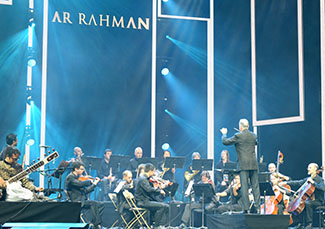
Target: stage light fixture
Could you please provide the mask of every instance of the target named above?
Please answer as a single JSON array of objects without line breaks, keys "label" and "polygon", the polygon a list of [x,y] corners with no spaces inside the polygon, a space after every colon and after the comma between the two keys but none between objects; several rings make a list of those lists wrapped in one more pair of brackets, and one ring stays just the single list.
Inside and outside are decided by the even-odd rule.
[{"label": "stage light fixture", "polygon": [[171,37],[168,35],[166,35],[166,38],[169,39]]},{"label": "stage light fixture", "polygon": [[164,76],[168,75],[169,73],[169,69],[165,67],[161,70],[161,74]]},{"label": "stage light fixture", "polygon": [[168,2],[168,0],[163,0],[163,2]]},{"label": "stage light fixture", "polygon": [[169,149],[170,147],[171,146],[167,143],[164,143],[162,146],[162,150],[164,150],[164,151]]},{"label": "stage light fixture", "polygon": [[163,110],[167,113],[169,112],[168,109]]},{"label": "stage light fixture", "polygon": [[35,141],[34,139],[29,136],[26,141],[26,144],[30,146],[34,145]]},{"label": "stage light fixture", "polygon": [[36,60],[33,58],[29,58],[27,63],[29,67],[34,67],[36,64]]}]

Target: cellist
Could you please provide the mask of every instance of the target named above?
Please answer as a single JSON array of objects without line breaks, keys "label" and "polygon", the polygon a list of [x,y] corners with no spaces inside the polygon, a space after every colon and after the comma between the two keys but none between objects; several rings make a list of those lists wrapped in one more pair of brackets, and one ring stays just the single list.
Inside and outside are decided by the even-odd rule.
[{"label": "cellist", "polygon": [[[306,229],[311,229],[312,227],[313,214],[313,210],[319,206],[321,206],[324,201],[324,196],[325,186],[323,178],[318,175],[318,165],[315,163],[310,163],[308,166],[307,170],[310,177],[305,178],[301,180],[293,181],[287,181],[279,183],[280,186],[285,184],[289,184],[291,186],[301,186],[305,184],[306,182],[312,184],[315,188],[315,189],[311,197],[307,198],[306,202],[305,203],[305,207],[301,213],[302,216],[305,217],[305,223]],[[301,228],[303,227],[303,223],[300,217],[299,222],[297,228]]]}]

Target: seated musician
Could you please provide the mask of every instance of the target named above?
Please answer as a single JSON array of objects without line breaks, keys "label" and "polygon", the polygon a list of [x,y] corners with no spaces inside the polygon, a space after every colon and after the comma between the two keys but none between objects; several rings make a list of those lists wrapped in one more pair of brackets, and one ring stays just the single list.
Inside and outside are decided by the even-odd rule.
[{"label": "seated musician", "polygon": [[112,154],[112,150],[110,149],[106,149],[104,153],[104,157],[101,163],[100,167],[97,171],[97,175],[101,180],[102,178],[101,191],[101,200],[108,200],[108,193],[113,191],[115,187],[116,176],[117,172],[115,168],[112,168],[111,164],[110,166],[110,158]]},{"label": "seated musician", "polygon": [[97,177],[94,181],[89,179],[90,180],[81,181],[77,178],[80,178],[84,172],[85,168],[83,163],[79,161],[72,162],[72,172],[66,177],[65,182],[65,186],[69,199],[73,202],[82,202],[82,208],[88,209],[90,208],[92,216],[91,223],[97,228],[101,228],[102,216],[104,208],[104,204],[99,202],[95,201],[88,200],[86,195],[94,190],[100,179]]},{"label": "seated musician", "polygon": [[278,172],[275,171],[277,170],[276,167],[275,163],[269,163],[268,166],[268,172],[272,173],[273,174],[274,172],[276,177],[281,179],[284,180],[288,180],[286,181],[290,180],[290,177],[284,175]]},{"label": "seated musician", "polygon": [[161,202],[156,201],[153,196],[154,195],[158,193],[165,195],[165,193],[162,189],[153,187],[149,181],[155,173],[155,167],[151,163],[147,163],[144,170],[144,174],[140,175],[137,182],[135,191],[135,195],[137,202],[138,206],[150,210],[150,213],[154,220],[156,226],[163,226],[167,223],[168,209],[168,204]]},{"label": "seated musician", "polygon": [[[324,203],[324,196],[325,186],[323,178],[317,174],[319,166],[315,163],[310,163],[308,166],[308,175],[310,175],[310,177],[305,178],[301,180],[295,181],[287,181],[279,183],[279,186],[286,184],[288,184],[291,186],[301,186],[306,182],[310,183],[311,184],[315,187],[312,197],[307,199],[305,205],[305,207],[303,211],[300,215],[304,216],[305,218],[305,224],[307,229],[311,229],[312,227],[313,215],[313,210]],[[297,226],[302,227],[302,218],[298,219],[300,225]]]},{"label": "seated musician", "polygon": [[122,173],[123,177],[122,180],[118,181],[118,183],[114,191],[117,195],[118,212],[122,215],[126,221],[127,222],[129,222],[133,216],[131,211],[127,210],[129,209],[129,206],[124,197],[123,192],[124,191],[126,190],[134,194],[134,184],[132,179],[132,175],[131,171],[127,170],[126,170]]},{"label": "seated musician", "polygon": [[[1,177],[5,180],[9,179],[17,174],[22,171],[22,166],[19,164],[17,162],[20,156],[20,152],[17,148],[13,147],[8,147],[4,150],[5,158],[3,161],[0,161],[0,177]],[[29,181],[26,177],[25,177],[20,180],[22,186],[16,187],[19,191],[11,194],[9,191],[7,194],[7,201],[12,201],[31,200],[37,198],[37,196],[30,193],[30,191],[33,192],[40,192],[44,190],[42,187],[35,187],[33,183]]]},{"label": "seated musician", "polygon": [[[200,197],[199,201],[191,203],[192,204],[186,204],[183,214],[181,219],[182,223],[179,227],[184,228],[188,226],[190,221],[190,216],[193,209],[198,209],[202,208],[202,200]],[[208,171],[202,171],[201,175],[200,173],[201,179],[202,180],[197,183],[200,184],[211,184],[214,190],[214,186],[212,180],[210,179],[210,175]],[[205,197],[204,202],[207,207],[212,201],[212,199],[210,198],[206,198]]]},{"label": "seated musician", "polygon": [[137,172],[137,168],[139,164],[139,159],[142,158],[143,154],[143,151],[141,147],[136,147],[134,153],[135,157],[131,159],[130,158],[130,163],[128,169],[129,170],[132,172],[134,178],[135,177],[136,177]]},{"label": "seated musician", "polygon": [[173,182],[174,182],[174,175],[176,171],[175,168],[166,168],[164,167],[166,158],[171,156],[171,155],[170,151],[166,150],[165,150],[163,154],[163,161],[158,164],[158,168],[160,175],[159,173],[160,178]]},{"label": "seated musician", "polygon": [[[201,176],[200,175],[201,171],[199,170],[193,170],[192,168],[192,164],[187,168],[187,169],[184,174],[185,179],[184,182],[184,193],[186,192],[185,189],[186,190],[191,180],[193,180],[194,184],[196,184],[201,180]],[[197,160],[201,158],[201,156],[199,152],[193,152],[192,155],[192,161],[193,163],[193,160]]]},{"label": "seated musician", "polygon": [[74,157],[73,158],[69,160],[69,162],[73,162],[78,161],[82,162],[82,159],[81,158],[84,154],[81,148],[82,147],[75,147],[74,150],[73,155],[74,153]]},{"label": "seated musician", "polygon": [[[223,173],[223,171],[226,167],[226,163],[228,163],[230,162],[229,155],[229,151],[227,150],[222,150],[220,160],[215,166],[216,171],[215,176],[216,191],[219,192],[226,190],[229,185],[229,175],[225,173]],[[223,201],[228,200],[225,198],[221,197],[221,198]]]},{"label": "seated musician", "polygon": [[[241,187],[240,178],[239,174],[236,174],[233,181],[231,183],[224,191],[216,193],[217,198],[206,207],[206,210],[209,211],[216,210],[217,213],[220,214],[231,211],[238,212],[242,211],[242,205],[241,190],[240,192]],[[230,202],[226,204],[220,204],[219,202],[215,202],[221,197],[225,197],[227,196],[231,197],[230,198]]]}]

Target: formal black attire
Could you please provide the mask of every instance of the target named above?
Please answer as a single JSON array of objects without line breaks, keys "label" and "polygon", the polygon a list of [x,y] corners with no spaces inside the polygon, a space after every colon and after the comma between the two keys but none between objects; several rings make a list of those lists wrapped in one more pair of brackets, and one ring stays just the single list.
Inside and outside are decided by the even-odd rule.
[{"label": "formal black attire", "polygon": [[68,194],[68,197],[70,201],[75,202],[81,202],[82,204],[82,208],[89,209],[91,210],[92,217],[92,221],[91,221],[95,226],[96,227],[102,223],[102,219],[101,219],[103,212],[104,208],[104,204],[99,202],[95,201],[88,200],[87,195],[87,194],[91,192],[95,189],[96,185],[92,184],[93,183],[89,180],[85,181],[79,181],[77,176],[72,172],[66,177],[65,182],[65,187]]},{"label": "formal black attire", "polygon": [[243,207],[242,209],[243,204],[241,192],[241,188],[240,188],[236,190],[237,194],[238,195],[235,195],[233,190],[233,186],[229,186],[225,191],[230,198],[230,202],[227,204],[223,204],[218,206],[215,212],[221,214],[226,212],[231,211],[237,212],[242,211]]},{"label": "formal black attire", "polygon": [[[117,209],[120,214],[123,215],[123,216],[127,223],[128,222],[131,220],[134,215],[133,215],[132,211],[128,210],[130,209],[129,205],[126,200],[123,194],[123,192],[127,190],[128,191],[134,195],[135,193],[135,189],[133,184],[127,184],[126,181],[122,180],[119,180],[116,186],[120,186],[118,185],[122,182],[124,182],[124,184],[120,190],[116,193],[117,197]],[[122,226],[123,222],[119,225]]]},{"label": "formal black attire", "polygon": [[103,179],[100,185],[101,189],[100,191],[101,195],[100,199],[103,200],[108,200],[108,193],[115,189],[116,180],[114,182],[110,182],[110,180],[102,178],[107,177],[110,175],[110,168],[112,168],[112,176],[115,176],[115,179],[119,179],[118,178],[118,174],[117,169],[112,167],[108,161],[107,163],[105,159],[102,159],[99,169],[97,171],[97,176],[101,179]]},{"label": "formal black attire", "polygon": [[243,210],[248,212],[250,204],[248,193],[248,184],[250,179],[253,192],[256,210],[260,208],[260,193],[258,179],[258,167],[257,158],[255,150],[255,146],[257,145],[257,136],[253,133],[246,129],[241,132],[236,133],[235,135],[229,138],[225,135],[222,136],[222,143],[225,145],[230,145],[234,144],[236,148],[238,164],[238,168],[241,182],[241,191],[243,202]]},{"label": "formal black attire", "polygon": [[150,210],[150,213],[153,217],[156,224],[156,226],[161,226],[166,224],[167,222],[167,218],[169,206],[165,203],[156,201],[154,196],[160,193],[160,189],[158,188],[154,188],[149,181],[149,177],[145,174],[144,174],[139,177],[136,185],[135,194],[138,206]]},{"label": "formal black attire", "polygon": [[130,158],[128,170],[130,170],[132,173],[133,177],[137,177],[137,170],[139,163],[139,159],[135,157],[131,159]]},{"label": "formal black attire", "polygon": [[165,171],[166,170],[168,171],[164,172],[164,165],[165,164],[163,160],[162,162],[158,163],[158,169],[160,173],[165,172],[164,173],[163,176],[161,178],[165,180],[170,180],[168,181],[174,182],[174,173],[173,175],[172,170],[171,168],[167,169],[165,167]]},{"label": "formal black attire", "polygon": [[[324,202],[324,196],[325,186],[323,178],[317,175],[313,178],[314,182],[315,190],[313,194],[314,196],[314,201],[312,197],[306,200],[305,207],[301,215],[306,217],[305,218],[306,224],[308,224],[312,223],[313,215],[313,210],[318,207],[322,205]],[[303,185],[307,180],[310,177],[308,177],[301,180],[295,181],[287,181],[286,183],[290,185],[291,186],[295,186],[299,187]]]}]

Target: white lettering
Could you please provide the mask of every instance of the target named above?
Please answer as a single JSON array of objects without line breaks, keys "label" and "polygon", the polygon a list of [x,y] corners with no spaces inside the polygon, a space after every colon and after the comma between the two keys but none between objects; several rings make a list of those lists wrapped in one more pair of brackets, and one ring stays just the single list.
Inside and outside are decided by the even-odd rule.
[{"label": "white lettering", "polygon": [[103,19],[103,15],[100,14],[100,26],[102,26],[102,22],[105,21],[106,21],[106,26],[109,27],[109,15],[106,15],[106,19]]},{"label": "white lettering", "polygon": [[61,19],[60,18],[59,14],[56,10],[53,18],[52,21],[52,22],[56,22],[56,21],[60,23],[62,23]]},{"label": "white lettering", "polygon": [[116,24],[117,28],[118,26],[119,28],[121,23],[121,28],[124,28],[124,22],[123,15],[120,19],[118,23],[115,16],[113,16],[113,20],[112,27],[115,27]]}]

